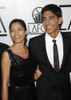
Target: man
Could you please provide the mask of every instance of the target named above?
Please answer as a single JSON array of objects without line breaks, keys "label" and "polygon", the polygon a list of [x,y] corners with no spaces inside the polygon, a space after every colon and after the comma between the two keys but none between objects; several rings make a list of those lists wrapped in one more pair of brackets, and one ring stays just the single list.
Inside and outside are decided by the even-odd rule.
[{"label": "man", "polygon": [[10,47],[6,44],[2,43],[0,43],[0,100],[1,100],[1,58],[3,51],[7,49],[8,48]]},{"label": "man", "polygon": [[[60,8],[57,5],[51,4],[47,5],[42,9],[42,12],[43,24],[46,31],[45,33],[32,39],[30,39],[29,44],[29,48],[31,55],[33,61],[35,65],[38,65],[39,67],[40,72],[38,72],[37,75],[38,79],[37,80],[36,91],[37,89],[37,100],[70,100],[69,97],[69,91],[70,93],[69,89],[70,85],[69,74],[67,71],[67,66],[66,66],[68,58],[70,54],[71,48],[71,36],[70,38],[69,34],[60,32],[60,26],[62,23],[62,12]],[[55,51],[55,49],[54,48],[59,48],[58,49],[58,54],[56,55],[60,55],[56,58],[58,59],[57,61],[55,60],[55,56],[53,52],[56,51],[54,52],[57,52],[57,50]],[[56,45],[54,42],[52,41],[56,41]],[[52,50],[54,49],[54,51]],[[56,66],[55,65],[56,62]],[[55,45],[57,46],[54,46]],[[39,74],[40,73],[40,76]]]}]

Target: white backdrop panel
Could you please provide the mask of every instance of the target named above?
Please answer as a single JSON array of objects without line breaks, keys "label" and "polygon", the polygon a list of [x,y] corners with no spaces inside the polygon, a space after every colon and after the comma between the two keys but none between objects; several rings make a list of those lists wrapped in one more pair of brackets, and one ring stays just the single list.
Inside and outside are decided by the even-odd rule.
[{"label": "white backdrop panel", "polygon": [[[28,42],[29,40],[29,39],[35,36],[42,34],[44,30],[41,21],[40,22],[36,22],[39,20],[35,20],[33,19],[36,15],[39,19],[38,14],[39,14],[41,9],[42,9],[42,7],[48,4],[56,4],[60,6],[63,12],[63,20],[62,29],[60,30],[65,31],[70,33],[71,31],[71,12],[70,14],[71,10],[71,0],[0,0],[0,42],[7,43],[5,44],[12,45],[12,41],[10,37],[8,26],[9,28],[9,25],[10,21],[15,18],[19,18],[23,19],[26,23],[28,31]],[[32,15],[33,12],[33,17]]]}]

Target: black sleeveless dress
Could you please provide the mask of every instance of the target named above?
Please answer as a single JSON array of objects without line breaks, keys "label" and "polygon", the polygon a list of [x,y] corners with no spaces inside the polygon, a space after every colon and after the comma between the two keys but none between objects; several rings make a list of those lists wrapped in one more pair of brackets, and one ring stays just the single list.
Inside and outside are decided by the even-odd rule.
[{"label": "black sleeveless dress", "polygon": [[26,58],[21,57],[18,55],[14,53],[10,50],[8,49],[7,51],[9,55],[9,57],[11,61],[10,75],[10,79],[9,94],[9,100],[35,100],[35,90],[34,79],[33,75],[34,77],[34,66],[30,59],[30,57]]}]

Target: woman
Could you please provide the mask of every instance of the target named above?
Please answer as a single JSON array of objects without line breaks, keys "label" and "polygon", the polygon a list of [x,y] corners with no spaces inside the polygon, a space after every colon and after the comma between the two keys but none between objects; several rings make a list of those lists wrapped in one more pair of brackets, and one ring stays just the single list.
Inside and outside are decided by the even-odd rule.
[{"label": "woman", "polygon": [[[35,90],[34,79],[33,75],[34,77],[34,72],[35,68],[32,62],[31,61],[29,54],[29,51],[27,46],[26,45],[26,39],[27,31],[26,26],[24,21],[20,19],[15,19],[13,20],[12,20],[9,26],[9,29],[11,37],[13,41],[13,45],[5,51],[3,52],[2,59],[1,68],[2,66],[2,100],[35,100]],[[10,87],[9,85],[10,82]]]}]

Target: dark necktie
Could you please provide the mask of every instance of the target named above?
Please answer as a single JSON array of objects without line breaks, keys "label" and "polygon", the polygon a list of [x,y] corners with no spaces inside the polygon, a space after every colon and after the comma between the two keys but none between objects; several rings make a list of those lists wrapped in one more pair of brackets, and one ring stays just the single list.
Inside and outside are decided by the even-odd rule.
[{"label": "dark necktie", "polygon": [[53,44],[53,48],[54,60],[54,68],[56,72],[59,72],[59,59],[58,54],[58,50],[56,42],[56,40],[53,40],[54,46]]}]

